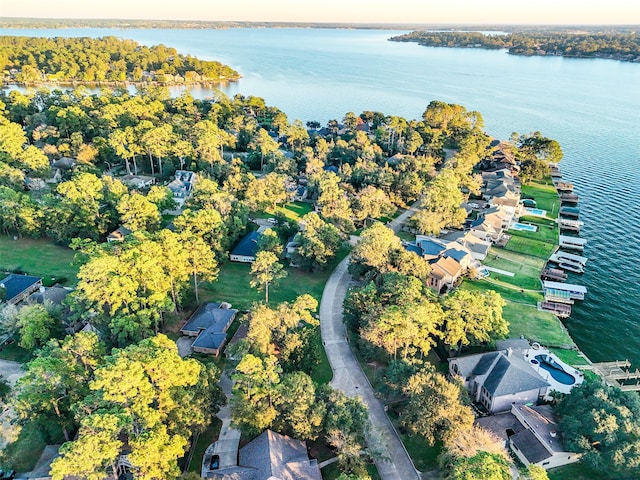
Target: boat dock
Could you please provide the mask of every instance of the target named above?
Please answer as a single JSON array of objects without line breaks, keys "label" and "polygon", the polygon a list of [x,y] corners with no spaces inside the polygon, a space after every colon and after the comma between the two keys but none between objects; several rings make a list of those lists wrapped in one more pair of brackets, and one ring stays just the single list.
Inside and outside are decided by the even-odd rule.
[{"label": "boat dock", "polygon": [[583,251],[586,244],[587,244],[587,240],[582,238],[563,235],[559,235],[559,245],[560,247],[574,250]]},{"label": "boat dock", "polygon": [[561,202],[566,203],[570,203],[574,204],[578,203],[579,199],[578,195],[574,193],[563,193],[559,194]]},{"label": "boat dock", "polygon": [[540,275],[543,280],[548,280],[561,282],[565,281],[569,277],[563,270],[551,268],[545,268]]},{"label": "boat dock", "polygon": [[573,183],[560,181],[554,183],[558,192],[572,192],[574,187]]},{"label": "boat dock", "polygon": [[544,301],[542,302],[538,302],[538,310],[548,312],[553,314],[561,318],[568,318],[571,314],[571,306],[568,304]]},{"label": "boat dock", "polygon": [[[587,288],[583,286],[579,285],[562,283],[549,281],[543,281],[543,285],[545,292],[545,299],[547,296],[547,292],[551,293],[560,292],[564,292],[568,293],[568,298],[571,300],[583,300],[587,292]],[[560,303],[570,303],[565,301],[564,301]],[[558,296],[566,296],[563,294]]]},{"label": "boat dock", "polygon": [[[634,373],[628,369],[632,366],[628,360],[620,361],[593,363],[587,366],[580,366],[580,369],[586,370],[590,370],[597,374],[607,383],[612,386],[619,388],[624,391],[640,391],[640,370],[636,369]],[[635,383],[627,383],[632,381]]]},{"label": "boat dock", "polygon": [[571,219],[577,219],[579,216],[580,212],[579,208],[576,207],[562,206],[559,211],[559,215],[570,218]]},{"label": "boat dock", "polygon": [[550,256],[549,261],[556,263],[573,263],[585,266],[589,258],[559,250]]},{"label": "boat dock", "polygon": [[582,221],[559,217],[561,218],[556,219],[560,229],[572,231],[579,232],[581,228],[584,224]]}]

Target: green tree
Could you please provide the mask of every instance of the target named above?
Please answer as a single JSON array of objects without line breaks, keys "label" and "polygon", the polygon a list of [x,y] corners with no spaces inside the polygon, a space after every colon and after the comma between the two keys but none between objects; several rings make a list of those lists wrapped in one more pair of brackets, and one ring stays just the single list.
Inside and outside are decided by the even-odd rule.
[{"label": "green tree", "polygon": [[235,373],[232,377],[234,381],[231,407],[232,423],[243,432],[247,434],[256,434],[271,426],[276,419],[278,414],[274,404],[278,401],[281,369],[275,356],[261,358],[247,353],[237,366]]},{"label": "green tree", "polygon": [[19,330],[20,342],[20,346],[29,350],[44,345],[53,335],[58,333],[59,327],[59,321],[41,304],[25,305],[18,311],[17,318],[17,326]]},{"label": "green tree", "polygon": [[454,435],[456,431],[468,431],[473,423],[474,417],[471,409],[461,403],[461,387],[448,381],[444,376],[436,372],[427,370],[416,373],[409,380],[405,388],[405,394],[409,396],[409,401],[403,412],[402,423],[411,433],[421,435],[432,445],[439,439],[446,441]]},{"label": "green tree", "polygon": [[65,443],[60,449],[60,455],[51,463],[51,478],[55,480],[61,480],[72,477],[79,477],[89,480],[100,480],[104,478],[108,467],[115,471],[115,465],[124,443],[118,437],[125,420],[121,415],[109,413],[91,415],[83,419],[78,435],[78,440]]},{"label": "green tree", "polygon": [[564,396],[559,403],[556,410],[561,419],[560,426],[564,434],[565,445],[568,450],[583,453],[581,461],[597,471],[626,476],[637,477],[640,473],[640,424],[638,420],[640,413],[640,399],[632,392],[624,392],[617,388],[608,386],[601,382],[585,382],[579,386],[573,388],[569,394]]},{"label": "green tree", "polygon": [[450,473],[444,477],[448,480],[484,480],[488,479],[497,480],[510,480],[512,477],[509,466],[508,460],[503,456],[481,451],[472,457],[460,457],[456,460]]},{"label": "green tree", "polygon": [[304,216],[301,221],[303,228],[299,235],[299,246],[295,254],[296,263],[311,270],[324,267],[327,263],[337,255],[339,249],[342,244],[340,233],[336,227],[322,220],[317,214],[312,212]]},{"label": "green tree", "polygon": [[504,337],[508,332],[508,322],[502,317],[502,310],[506,303],[499,294],[491,290],[484,292],[472,292],[464,290],[458,290],[444,299],[445,314],[445,326],[443,332],[443,340],[446,345],[456,346],[460,349],[465,345],[471,344],[475,345]]},{"label": "green tree", "polygon": [[285,278],[287,274],[281,263],[278,262],[278,257],[273,253],[269,251],[259,251],[251,267],[252,279],[249,284],[254,288],[264,288],[265,292],[265,303],[269,303],[269,284],[272,284],[280,279]]},{"label": "green tree", "polygon": [[277,399],[276,406],[279,413],[276,423],[281,429],[291,433],[293,437],[305,440],[316,440],[323,426],[326,409],[325,403],[317,398],[315,384],[307,374],[300,372],[293,372],[283,376],[279,387],[282,393]]},{"label": "green tree", "polygon": [[278,205],[286,202],[287,198],[284,181],[285,181],[285,176],[272,172],[260,178],[252,180],[249,184],[246,191],[246,200],[249,206],[252,211],[263,211],[269,208],[275,210]]},{"label": "green tree", "polygon": [[132,231],[153,231],[158,227],[160,220],[160,213],[157,205],[139,193],[134,193],[130,195],[126,194],[121,197],[116,208],[121,217],[122,223],[126,228]]}]

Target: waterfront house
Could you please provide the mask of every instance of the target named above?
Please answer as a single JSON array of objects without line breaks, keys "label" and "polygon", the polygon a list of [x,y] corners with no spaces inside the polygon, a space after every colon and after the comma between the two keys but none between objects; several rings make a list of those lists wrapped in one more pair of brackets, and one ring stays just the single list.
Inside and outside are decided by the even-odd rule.
[{"label": "waterfront house", "polygon": [[11,305],[16,305],[26,298],[33,292],[39,289],[42,285],[42,278],[28,275],[10,274],[0,281],[0,289],[4,290],[4,300]]},{"label": "waterfront house", "polygon": [[480,217],[469,224],[469,232],[479,239],[486,242],[499,243],[503,237],[503,229],[495,226],[489,221],[487,221],[484,217]]},{"label": "waterfront house", "polygon": [[510,411],[524,428],[520,431],[510,436],[508,442],[511,449],[525,466],[533,464],[548,469],[565,465],[579,461],[582,454],[565,451],[562,433],[559,429],[559,422],[551,407],[547,405],[537,406],[530,406],[518,404],[513,404]]},{"label": "waterfront house", "polygon": [[449,359],[449,373],[454,376],[460,376],[465,388],[469,391],[472,401],[483,406],[490,414],[509,410],[512,404],[536,403],[546,395],[549,383],[536,373],[519,354],[514,354],[512,347],[505,350],[453,358]]},{"label": "waterfront house", "polygon": [[483,261],[486,257],[491,246],[491,242],[483,240],[474,235],[469,231],[465,232],[453,231],[443,236],[441,240],[453,242],[456,242],[466,248],[470,253],[473,259],[479,261]]},{"label": "waterfront house", "polygon": [[235,248],[230,252],[229,256],[231,261],[243,263],[250,263],[254,262],[258,249],[258,240],[261,234],[257,231],[252,231],[242,238]]},{"label": "waterfront house", "polygon": [[229,327],[237,315],[238,311],[230,308],[229,304],[208,302],[201,305],[186,322],[179,332],[188,337],[195,337],[195,338],[190,348],[195,352],[218,356],[226,340],[226,333]]},{"label": "waterfront house", "polygon": [[440,257],[434,262],[430,263],[431,269],[430,275],[428,281],[429,286],[438,292],[440,292],[453,289],[458,279],[459,279],[463,272],[462,266],[457,261],[451,257]]}]

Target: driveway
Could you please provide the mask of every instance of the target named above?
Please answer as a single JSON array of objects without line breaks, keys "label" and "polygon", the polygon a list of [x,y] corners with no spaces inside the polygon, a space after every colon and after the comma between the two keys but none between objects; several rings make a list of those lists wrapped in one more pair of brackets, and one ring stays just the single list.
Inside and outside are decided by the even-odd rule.
[{"label": "driveway", "polygon": [[[379,434],[381,443],[380,447],[388,461],[376,460],[378,472],[383,480],[403,480],[420,479],[420,474],[415,468],[395,429],[388,418],[381,403],[375,397],[373,390],[350,348],[343,321],[343,303],[351,277],[348,272],[350,256],[347,256],[336,268],[326,283],[320,306],[320,319],[322,340],[333,372],[332,387],[342,391],[350,397],[359,397],[368,408],[372,426]],[[388,226],[397,232],[407,218],[415,212],[416,203],[412,207],[392,221]]]}]

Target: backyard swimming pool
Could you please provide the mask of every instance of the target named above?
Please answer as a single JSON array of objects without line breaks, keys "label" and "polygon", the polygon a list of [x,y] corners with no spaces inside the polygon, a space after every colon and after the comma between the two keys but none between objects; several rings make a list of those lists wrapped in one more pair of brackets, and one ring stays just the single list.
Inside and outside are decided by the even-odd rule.
[{"label": "backyard swimming pool", "polygon": [[547,212],[546,210],[535,208],[525,208],[524,211],[527,214],[535,216],[539,216],[543,217],[546,216]]},{"label": "backyard swimming pool", "polygon": [[536,225],[527,224],[523,224],[517,222],[512,225],[511,229],[514,230],[519,231],[523,231],[536,232],[538,228]]},{"label": "backyard swimming pool", "polygon": [[566,372],[560,364],[556,363],[552,357],[548,355],[544,355],[536,355],[530,362],[534,364],[539,363],[540,367],[548,371],[556,381],[565,385],[572,385],[576,383],[576,380],[574,376]]}]

